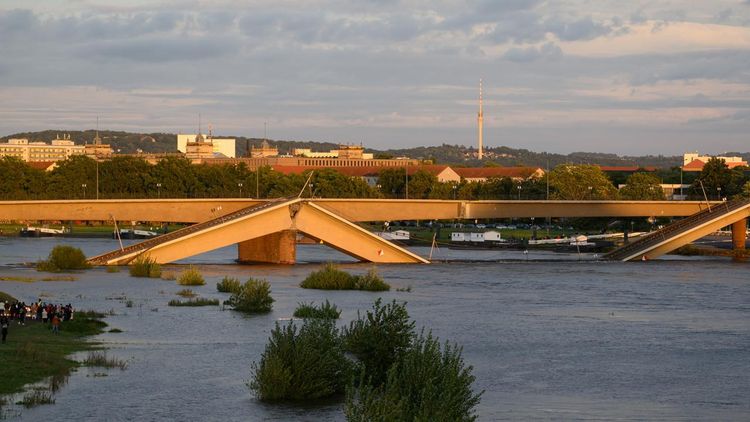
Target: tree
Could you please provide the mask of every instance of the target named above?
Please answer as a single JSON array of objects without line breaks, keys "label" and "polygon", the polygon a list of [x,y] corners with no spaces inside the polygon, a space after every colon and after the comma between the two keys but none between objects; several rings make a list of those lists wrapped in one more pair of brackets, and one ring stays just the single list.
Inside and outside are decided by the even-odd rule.
[{"label": "tree", "polygon": [[739,194],[741,192],[744,179],[743,172],[739,169],[730,170],[723,159],[712,157],[704,166],[698,177],[693,183],[693,187],[700,191],[701,188],[705,189],[706,194],[710,199],[715,194],[717,198],[722,196],[729,197]]},{"label": "tree", "polygon": [[379,183],[381,186],[381,192],[383,192],[386,197],[396,198],[405,196],[406,170],[405,168],[388,168],[379,170]]},{"label": "tree", "polygon": [[36,198],[46,191],[46,186],[44,182],[44,171],[31,167],[21,160],[15,157],[5,156],[0,159],[0,198],[7,199],[27,199]]},{"label": "tree", "polygon": [[[87,185],[87,195],[92,192],[94,193],[90,197],[96,197],[96,176],[97,178],[96,162],[92,159],[82,155],[77,156],[72,156],[65,160],[58,162],[57,167],[48,175],[48,185],[47,190],[52,198],[78,199],[83,197],[84,193],[83,184]],[[100,164],[100,177],[102,168]],[[100,178],[100,187],[101,185],[101,176]]]},{"label": "tree", "polygon": [[428,198],[432,189],[438,182],[437,177],[421,169],[409,177],[409,198],[422,199]]},{"label": "tree", "polygon": [[551,194],[554,199],[573,200],[592,200],[615,199],[617,195],[616,188],[598,166],[590,165],[580,165],[564,164],[556,167],[550,172],[549,179],[550,186],[553,191]]},{"label": "tree", "polygon": [[664,200],[665,197],[664,192],[660,185],[660,181],[657,176],[649,173],[634,173],[627,178],[625,186],[620,191],[620,195],[622,199],[635,200]]}]

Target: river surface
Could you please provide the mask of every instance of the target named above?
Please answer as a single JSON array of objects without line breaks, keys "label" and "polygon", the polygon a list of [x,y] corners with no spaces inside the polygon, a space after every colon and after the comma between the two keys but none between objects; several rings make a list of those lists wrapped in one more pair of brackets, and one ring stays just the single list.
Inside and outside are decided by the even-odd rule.
[{"label": "river surface", "polygon": [[[272,284],[273,313],[251,317],[217,307],[171,308],[166,305],[182,287],[171,281],[130,277],[126,270],[114,274],[98,268],[76,274],[79,280],[31,283],[0,281],[0,289],[29,302],[41,297],[48,301],[73,304],[78,308],[114,312],[105,322],[123,333],[106,333],[94,338],[107,346],[110,355],[130,361],[126,371],[82,367],[56,395],[56,404],[21,410],[21,418],[31,420],[330,420],[343,420],[342,405],[336,402],[305,407],[257,402],[246,387],[252,362],[259,359],[274,323],[290,316],[298,302],[330,300],[343,310],[341,325],[355,318],[357,311],[370,308],[375,299],[406,301],[411,318],[441,338],[462,344],[464,360],[474,368],[476,391],[485,390],[476,412],[480,420],[750,420],[750,263],[733,263],[723,258],[699,259],[670,258],[642,263],[594,262],[594,256],[543,252],[438,250],[435,258],[454,261],[423,265],[378,265],[378,270],[394,289],[385,293],[302,290],[297,284],[324,261],[339,261],[348,272],[365,273],[371,265],[354,263],[350,258],[320,245],[301,245],[297,257],[308,264],[289,266],[235,266],[236,248],[225,248],[165,267],[179,272],[187,262],[198,265],[208,283],[192,289],[204,297],[226,299],[214,286],[224,276],[265,278]],[[18,264],[45,257],[54,245],[62,242],[82,248],[88,257],[117,247],[108,239],[36,239],[0,238],[0,276],[39,277],[43,275]],[[425,248],[412,248],[424,257],[430,252]],[[395,291],[410,286],[411,292]]]}]

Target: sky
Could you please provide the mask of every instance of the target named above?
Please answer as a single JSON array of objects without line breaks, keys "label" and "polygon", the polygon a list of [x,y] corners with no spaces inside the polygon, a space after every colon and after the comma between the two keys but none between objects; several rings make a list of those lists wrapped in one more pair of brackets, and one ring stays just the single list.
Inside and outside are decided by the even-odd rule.
[{"label": "sky", "polygon": [[0,135],[47,129],[76,130],[95,128],[98,115],[100,128],[144,132],[194,133],[200,120],[204,133],[211,124],[214,134],[283,139],[351,143],[381,149],[447,144],[476,145],[477,133],[477,103],[479,79],[484,80],[484,145],[566,153],[577,151],[608,152],[627,155],[742,152],[750,151],[750,0],[480,0],[307,0],[303,1],[147,0],[3,0],[0,4]]}]

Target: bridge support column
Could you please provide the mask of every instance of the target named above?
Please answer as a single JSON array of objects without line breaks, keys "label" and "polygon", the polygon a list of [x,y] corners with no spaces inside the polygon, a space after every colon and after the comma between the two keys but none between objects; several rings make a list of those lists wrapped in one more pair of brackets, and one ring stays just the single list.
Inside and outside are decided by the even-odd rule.
[{"label": "bridge support column", "polygon": [[732,224],[732,232],[733,250],[743,250],[746,248],[747,230],[747,220],[748,219],[744,218]]},{"label": "bridge support column", "polygon": [[279,232],[273,233],[257,238],[238,243],[238,261],[244,263],[254,263],[293,264],[296,262],[296,231],[292,230],[285,230]]}]

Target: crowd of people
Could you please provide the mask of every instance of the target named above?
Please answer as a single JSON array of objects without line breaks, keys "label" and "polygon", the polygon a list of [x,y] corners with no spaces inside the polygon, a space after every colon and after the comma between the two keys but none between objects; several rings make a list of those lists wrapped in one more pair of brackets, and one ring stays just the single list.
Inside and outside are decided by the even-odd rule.
[{"label": "crowd of people", "polygon": [[57,305],[44,302],[40,299],[28,306],[25,302],[14,301],[13,303],[0,301],[0,326],[2,330],[2,343],[6,342],[9,327],[12,321],[17,321],[18,325],[24,325],[28,321],[37,321],[45,324],[49,323],[51,329],[54,334],[59,334],[61,322],[72,320],[74,313],[74,309],[71,304],[63,305],[61,304]]}]

